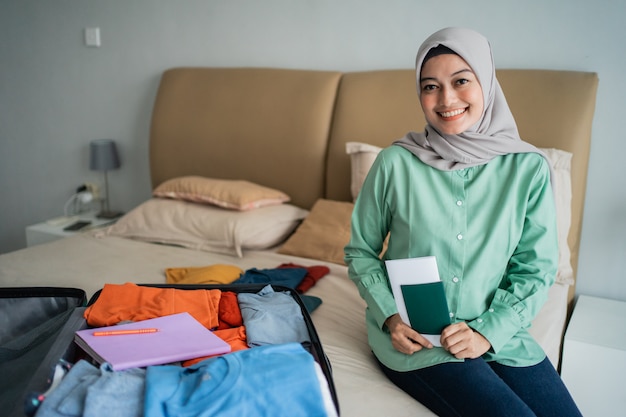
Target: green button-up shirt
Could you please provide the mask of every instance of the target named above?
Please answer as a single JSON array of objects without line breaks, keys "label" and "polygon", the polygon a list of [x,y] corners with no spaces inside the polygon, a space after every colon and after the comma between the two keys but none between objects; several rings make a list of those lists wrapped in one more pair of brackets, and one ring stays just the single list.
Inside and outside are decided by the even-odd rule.
[{"label": "green button-up shirt", "polygon": [[[393,348],[385,320],[397,311],[384,265],[384,259],[398,259],[434,255],[445,290],[452,321],[463,321],[487,338],[492,346],[484,358],[513,366],[531,366],[545,359],[545,353],[527,330],[547,298],[549,288],[555,280],[558,262],[558,252],[556,218],[548,162],[538,153],[511,154],[497,157],[484,165],[453,171],[442,171],[428,166],[407,150],[398,146],[391,146],[380,152],[367,177],[356,201],[352,218],[351,239],[345,250],[349,276],[354,281],[367,304],[366,317],[369,343],[376,357],[388,367],[400,371],[407,371],[457,359],[442,348],[423,349],[412,355],[403,354]],[[388,248],[381,260],[379,255],[389,232]]]}]

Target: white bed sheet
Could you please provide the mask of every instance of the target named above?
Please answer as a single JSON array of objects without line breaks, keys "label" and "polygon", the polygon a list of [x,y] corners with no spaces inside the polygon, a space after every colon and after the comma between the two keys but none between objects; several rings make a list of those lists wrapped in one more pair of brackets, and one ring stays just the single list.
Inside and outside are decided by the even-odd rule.
[{"label": "white bed sheet", "polygon": [[[249,251],[241,258],[174,247],[140,242],[117,237],[95,238],[90,232],[7,254],[0,255],[0,286],[50,286],[83,288],[89,298],[106,283],[165,283],[165,268],[223,264],[236,265],[245,270],[251,268],[273,268],[287,261],[306,266],[325,265],[332,271],[306,293],[322,298],[322,304],[311,315],[325,352],[329,358],[342,416],[435,416],[431,412],[390,383],[378,368],[368,347],[364,319],[365,304],[353,283],[347,278],[347,267],[320,261],[277,254],[273,251]],[[557,365],[566,313],[567,286],[555,285],[551,290],[550,299],[531,330],[546,350],[553,363]]]}]

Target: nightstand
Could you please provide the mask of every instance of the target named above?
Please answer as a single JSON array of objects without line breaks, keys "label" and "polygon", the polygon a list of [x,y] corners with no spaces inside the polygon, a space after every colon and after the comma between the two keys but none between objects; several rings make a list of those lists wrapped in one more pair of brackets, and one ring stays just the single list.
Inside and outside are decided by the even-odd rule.
[{"label": "nightstand", "polygon": [[[97,212],[85,212],[74,216],[60,217],[32,225],[26,227],[26,242],[28,247],[35,245],[52,241],[63,238],[92,229],[105,226],[112,223],[118,219],[101,219],[96,216]],[[67,226],[78,221],[90,221],[91,224],[77,231],[68,231],[62,230]]]},{"label": "nightstand", "polygon": [[626,316],[626,302],[581,295],[577,301],[565,335],[561,373],[563,380],[584,416],[608,416],[620,414],[626,409],[626,398],[623,381],[626,374],[626,326],[623,321]]}]

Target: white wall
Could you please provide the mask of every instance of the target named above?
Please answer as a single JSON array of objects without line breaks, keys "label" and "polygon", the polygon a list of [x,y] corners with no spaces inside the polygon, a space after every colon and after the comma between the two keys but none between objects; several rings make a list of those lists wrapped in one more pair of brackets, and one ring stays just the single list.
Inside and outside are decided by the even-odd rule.
[{"label": "white wall", "polygon": [[[474,28],[487,36],[493,45],[498,68],[537,68],[593,71],[599,74],[600,82],[594,127],[579,270],[578,292],[626,300],[626,190],[621,173],[626,148],[621,111],[626,90],[622,72],[626,65],[624,50],[626,3],[619,0],[497,0],[447,0],[231,0],[0,0],[0,229],[0,253],[25,247],[24,226],[62,214],[64,204],[76,187],[86,181],[103,182],[100,174],[88,170],[88,142],[97,138],[115,138],[120,148],[123,166],[109,175],[112,209],[128,210],[149,196],[148,136],[151,107],[161,71],[174,66],[263,66],[347,71],[412,67],[416,49],[425,37],[440,27],[458,25]],[[101,27],[102,47],[86,48],[83,42],[83,29],[94,26]]]}]

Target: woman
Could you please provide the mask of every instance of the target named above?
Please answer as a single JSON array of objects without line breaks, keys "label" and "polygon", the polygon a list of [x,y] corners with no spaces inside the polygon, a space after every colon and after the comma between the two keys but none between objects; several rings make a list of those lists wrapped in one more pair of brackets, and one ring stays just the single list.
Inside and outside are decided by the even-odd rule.
[{"label": "woman", "polygon": [[[349,273],[367,304],[366,317],[369,343],[383,371],[389,379],[440,416],[579,416],[580,412],[542,349],[526,330],[545,301],[556,274],[558,261],[557,233],[549,165],[540,151],[520,138],[513,118],[497,80],[490,45],[482,35],[468,29],[448,28],[432,34],[420,47],[416,60],[418,93],[427,124],[424,133],[411,132],[379,154],[364,183],[354,207],[351,239],[345,250]],[[441,347],[435,347],[400,318],[390,287],[383,260],[408,258],[434,255],[444,285],[452,323],[441,333]],[[383,259],[378,258],[388,234],[390,239]]]}]

